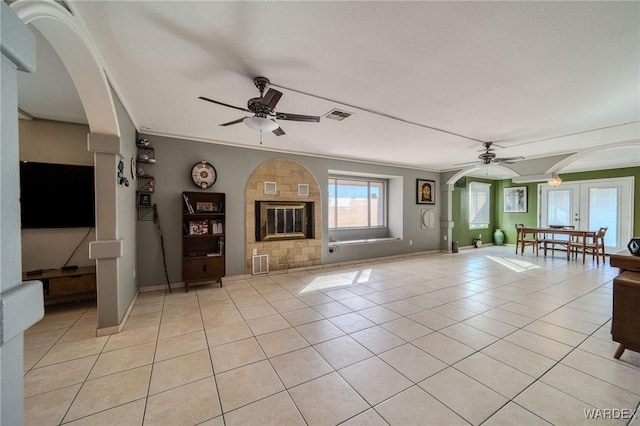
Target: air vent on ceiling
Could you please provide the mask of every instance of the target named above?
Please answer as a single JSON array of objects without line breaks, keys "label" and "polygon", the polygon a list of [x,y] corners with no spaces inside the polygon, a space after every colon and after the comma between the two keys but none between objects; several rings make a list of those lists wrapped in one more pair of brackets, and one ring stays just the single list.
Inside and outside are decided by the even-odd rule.
[{"label": "air vent on ceiling", "polygon": [[338,121],[342,121],[347,118],[354,114],[351,113],[336,109],[334,109],[325,115],[326,118],[331,119]]}]

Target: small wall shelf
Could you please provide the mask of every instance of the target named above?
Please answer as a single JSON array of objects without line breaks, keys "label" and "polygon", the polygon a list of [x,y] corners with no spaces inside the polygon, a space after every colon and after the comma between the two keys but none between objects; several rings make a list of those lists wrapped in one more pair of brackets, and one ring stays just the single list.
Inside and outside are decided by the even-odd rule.
[{"label": "small wall shelf", "polygon": [[[143,174],[137,174],[136,205],[138,213],[138,221],[150,221],[154,219],[154,212],[152,199],[152,195],[155,191],[156,182],[154,177],[143,171]],[[148,140],[142,139],[136,144],[137,150],[136,159],[137,163],[156,164],[155,151],[153,147],[149,146]],[[141,168],[137,168],[136,173],[143,170]]]},{"label": "small wall shelf", "polygon": [[137,162],[142,163],[154,164],[156,162],[155,157],[155,153],[154,148],[147,145],[141,144],[137,144]]}]

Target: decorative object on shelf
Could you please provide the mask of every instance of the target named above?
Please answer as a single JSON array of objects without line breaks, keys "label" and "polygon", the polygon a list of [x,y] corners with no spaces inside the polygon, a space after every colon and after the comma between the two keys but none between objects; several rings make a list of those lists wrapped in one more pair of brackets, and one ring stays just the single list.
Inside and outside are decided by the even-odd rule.
[{"label": "decorative object on shelf", "polygon": [[496,229],[493,236],[494,238],[494,244],[500,246],[504,244],[504,234],[502,230],[498,229]]},{"label": "decorative object on shelf", "polygon": [[428,180],[416,179],[417,200],[417,204],[430,204],[435,205],[435,180]]},{"label": "decorative object on shelf", "polygon": [[199,213],[212,212],[214,211],[214,203],[212,202],[196,202],[196,207],[195,211]]},{"label": "decorative object on shelf", "polygon": [[522,213],[527,212],[527,186],[522,186],[520,187],[512,187],[504,188],[503,193],[504,213]]},{"label": "decorative object on shelf", "polygon": [[143,175],[145,176],[140,176],[138,180],[138,191],[140,192],[153,193],[155,190],[155,179],[153,176]]},{"label": "decorative object on shelf", "polygon": [[635,256],[640,256],[640,237],[633,237],[629,242],[627,246],[628,249],[631,254]]},{"label": "decorative object on shelf", "polygon": [[264,194],[271,195],[276,195],[277,190],[276,192],[277,187],[276,182],[269,182],[265,181],[264,184]]},{"label": "decorative object on shelf", "polygon": [[206,220],[198,220],[196,221],[189,221],[189,235],[207,235],[209,232],[209,222]]},{"label": "decorative object on shelf", "polygon": [[191,178],[195,185],[202,189],[207,189],[211,187],[216,182],[217,178],[217,171],[213,165],[205,161],[200,161],[193,166],[191,172]]},{"label": "decorative object on shelf", "polygon": [[183,192],[183,197],[185,204],[186,209],[187,207],[187,213],[192,214],[194,213],[194,210],[188,197],[185,192],[184,194]]},{"label": "decorative object on shelf", "polygon": [[144,163],[154,164],[156,162],[154,149],[150,147],[138,147],[137,162]]},{"label": "decorative object on shelf", "polygon": [[197,192],[182,192],[182,198],[183,210],[181,231],[182,235],[182,279],[185,283],[185,291],[188,291],[190,285],[213,282],[217,281],[222,285],[221,279],[225,274],[225,244],[224,240],[225,234],[225,193]]}]

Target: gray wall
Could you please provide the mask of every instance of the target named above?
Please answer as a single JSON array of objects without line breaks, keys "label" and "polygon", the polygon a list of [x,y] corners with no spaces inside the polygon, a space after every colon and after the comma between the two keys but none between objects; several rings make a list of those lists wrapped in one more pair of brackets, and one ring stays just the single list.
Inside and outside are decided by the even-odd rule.
[{"label": "gray wall", "polygon": [[[181,282],[181,218],[182,210],[181,191],[197,191],[190,178],[191,167],[198,161],[208,161],[216,167],[218,179],[214,186],[206,191],[226,193],[227,212],[226,231],[226,276],[245,274],[245,214],[244,197],[246,185],[251,174],[261,163],[274,158],[289,158],[302,164],[312,172],[322,188],[322,222],[323,264],[439,249],[440,229],[421,229],[420,212],[425,206],[416,204],[415,184],[417,178],[436,180],[436,188],[439,184],[439,173],[299,155],[285,154],[255,149],[248,149],[215,144],[142,134],[155,149],[156,164],[148,167],[148,172],[156,177],[156,191],[153,196],[153,202],[157,203],[164,236],[170,282]],[[390,209],[401,210],[403,228],[402,232],[403,240],[398,241],[341,247],[338,253],[328,253],[327,181],[330,169],[402,177],[403,186],[393,184],[390,190],[401,190],[404,202],[400,209],[396,202]],[[165,283],[158,233],[153,222],[138,222],[138,283],[140,287]],[[291,138],[291,143],[295,145],[295,139]]]},{"label": "gray wall", "polygon": [[23,425],[23,400],[24,396],[23,363],[23,331],[43,316],[42,287],[40,281],[22,285],[20,224],[18,143],[17,87],[17,71],[33,71],[35,67],[35,39],[33,34],[9,8],[5,2],[0,2],[0,9],[0,110],[0,218],[0,298],[2,302],[0,313],[0,323],[3,329],[0,338],[0,425]]},{"label": "gray wall", "polygon": [[123,249],[123,256],[118,259],[117,302],[117,325],[121,322],[137,291],[136,277],[137,227],[136,192],[136,184],[131,175],[131,159],[135,157],[137,152],[136,145],[136,130],[116,94],[112,92],[120,131],[122,160],[124,164],[124,175],[129,181],[129,186],[119,185],[117,189],[117,222],[118,238],[124,240]]}]

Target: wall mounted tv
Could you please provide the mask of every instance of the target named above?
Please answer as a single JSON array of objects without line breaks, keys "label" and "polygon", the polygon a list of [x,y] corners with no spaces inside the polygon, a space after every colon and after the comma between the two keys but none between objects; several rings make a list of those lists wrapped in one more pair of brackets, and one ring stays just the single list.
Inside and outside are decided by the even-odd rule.
[{"label": "wall mounted tv", "polygon": [[94,166],[88,166],[55,164],[32,162],[20,162],[21,217],[23,229],[32,228],[64,228],[95,227],[95,207]]}]

